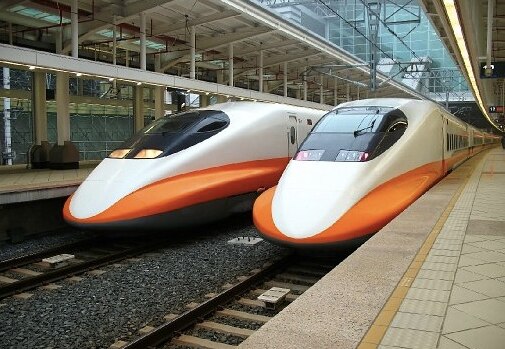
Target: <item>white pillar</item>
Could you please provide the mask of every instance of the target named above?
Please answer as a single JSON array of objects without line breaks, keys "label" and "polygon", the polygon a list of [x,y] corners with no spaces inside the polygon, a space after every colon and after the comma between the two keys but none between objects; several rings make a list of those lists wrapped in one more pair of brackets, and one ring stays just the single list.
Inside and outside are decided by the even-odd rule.
[{"label": "white pillar", "polygon": [[350,85],[348,82],[346,89],[347,87],[346,96],[347,101],[350,101]]},{"label": "white pillar", "polygon": [[38,71],[33,72],[33,105],[34,127],[34,133],[35,137],[34,142],[37,145],[41,145],[41,141],[47,141],[47,120],[46,97],[46,73]]},{"label": "white pillar", "polygon": [[263,50],[260,50],[259,57],[259,92],[263,92]]},{"label": "white pillar", "polygon": [[154,95],[155,103],[155,119],[157,119],[163,117],[165,113],[164,107],[165,105],[165,87],[163,86],[155,86],[155,97]]},{"label": "white pillar", "polygon": [[79,35],[78,26],[78,0],[74,0],[72,1],[71,10],[71,35],[72,53],[72,57],[78,57],[78,33]]},{"label": "white pillar", "polygon": [[134,89],[134,98],[133,102],[134,104],[133,108],[134,112],[134,132],[138,132],[140,130],[144,127],[144,109],[143,90],[143,86],[141,85],[136,85]]},{"label": "white pillar", "polygon": [[[4,97],[3,101],[4,113],[3,111],[4,117],[4,140],[5,148],[3,151],[7,156],[5,165],[12,165],[12,160],[11,155],[12,151],[11,124],[11,111],[10,113],[11,105],[11,99],[8,97]],[[6,91],[10,89],[10,68],[3,67],[3,87]]]},{"label": "white pillar", "polygon": [[70,126],[69,103],[69,74],[65,72],[56,72],[56,95],[57,117],[57,145],[63,146],[65,141],[70,141]]},{"label": "white pillar", "polygon": [[196,30],[195,26],[191,26],[190,35],[190,76],[191,80],[196,78]]},{"label": "white pillar", "polygon": [[324,77],[322,74],[320,77],[320,103],[323,104],[324,104]]},{"label": "white pillar", "polygon": [[307,101],[308,97],[308,92],[307,75],[305,71],[302,76],[303,78],[303,100]]},{"label": "white pillar", "polygon": [[146,15],[143,11],[140,14],[140,69],[145,70],[147,65],[146,62],[146,43],[147,45],[146,36]]},{"label": "white pillar", "polygon": [[358,84],[357,89],[357,100],[360,100],[360,87]]},{"label": "white pillar", "polygon": [[63,44],[62,46],[63,38],[63,30],[61,27],[54,29],[56,30],[55,41],[55,49],[56,53],[60,54],[62,52]]},{"label": "white pillar", "polygon": [[161,54],[155,54],[154,61],[154,66],[155,72],[161,72]]},{"label": "white pillar", "polygon": [[13,45],[13,36],[12,23],[10,22],[8,23],[9,37],[9,44],[12,45]]},{"label": "white pillar", "polygon": [[334,95],[333,93],[334,101],[334,105],[337,106],[338,104],[338,78],[335,77],[334,80]]},{"label": "white pillar", "polygon": [[229,78],[229,86],[234,86],[234,59],[233,61],[234,56],[233,47],[233,43],[230,43],[228,48],[229,50],[228,54],[229,56],[229,70],[228,74]]},{"label": "white pillar", "polygon": [[495,0],[488,0],[487,24],[487,35],[486,58],[486,64],[485,73],[488,77],[492,75],[491,63],[492,57],[492,35],[494,11],[494,6]]},{"label": "white pillar", "polygon": [[128,67],[129,67],[129,59],[130,61],[129,54],[129,50],[125,50],[125,66]]},{"label": "white pillar", "polygon": [[284,97],[287,97],[288,95],[288,71],[287,62],[284,62],[284,68],[283,66],[284,75],[283,79],[284,93]]},{"label": "white pillar", "polygon": [[112,64],[115,65],[117,64],[117,27],[115,24],[115,16],[114,16],[113,35],[113,49]]}]

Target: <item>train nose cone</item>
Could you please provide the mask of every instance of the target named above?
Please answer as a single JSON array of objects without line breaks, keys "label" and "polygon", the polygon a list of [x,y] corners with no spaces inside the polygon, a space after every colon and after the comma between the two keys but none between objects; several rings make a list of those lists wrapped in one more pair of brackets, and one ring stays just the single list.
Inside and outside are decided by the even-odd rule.
[{"label": "train nose cone", "polygon": [[[272,214],[275,225],[282,233],[288,237],[300,239],[313,236],[323,231],[329,227],[339,218],[345,213],[346,207],[341,203],[345,193],[337,191],[308,190],[296,189],[287,189],[282,192],[283,195],[274,195],[274,199],[272,205]],[[276,194],[280,191],[276,190]]]},{"label": "train nose cone", "polygon": [[69,214],[76,219],[87,219],[95,216],[101,213],[126,196],[149,183],[145,178],[149,173],[153,160],[110,159],[106,158],[97,166],[83,183],[79,187],[73,195],[70,202],[69,209]]},{"label": "train nose cone", "polygon": [[363,163],[310,161],[298,161],[292,160],[279,182],[272,201],[272,217],[275,225],[285,236],[297,239],[311,237],[327,229],[343,216],[362,196],[364,188],[362,183],[357,184],[355,180],[364,169]]}]

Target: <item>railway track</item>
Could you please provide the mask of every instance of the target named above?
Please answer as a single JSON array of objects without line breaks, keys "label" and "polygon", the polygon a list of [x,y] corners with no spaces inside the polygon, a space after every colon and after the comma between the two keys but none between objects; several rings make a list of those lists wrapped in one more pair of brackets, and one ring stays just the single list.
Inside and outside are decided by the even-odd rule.
[{"label": "railway track", "polygon": [[[204,348],[219,349],[232,348],[239,344],[292,301],[308,289],[334,267],[341,260],[317,259],[291,255],[266,265],[261,269],[253,270],[249,275],[238,278],[238,283],[225,285],[226,289],[221,293],[207,295],[208,300],[198,304],[189,303],[187,311],[181,314],[169,314],[164,317],[166,322],[160,326],[146,326],[138,331],[144,334],[131,342],[120,340],[113,344],[110,348],[118,349],[159,348]],[[270,290],[278,294],[290,291],[275,304],[275,297],[265,302],[257,298]]]},{"label": "railway track", "polygon": [[[103,236],[101,239],[95,238],[84,240],[33,254],[29,254],[18,258],[14,258],[0,262],[0,299],[13,295],[20,294],[25,291],[76,275],[132,257],[158,249],[167,241],[156,239],[152,240],[148,243],[140,244],[134,240],[123,240],[104,242]],[[60,262],[51,263],[43,261],[59,255]],[[73,255],[71,257],[64,255]]]}]

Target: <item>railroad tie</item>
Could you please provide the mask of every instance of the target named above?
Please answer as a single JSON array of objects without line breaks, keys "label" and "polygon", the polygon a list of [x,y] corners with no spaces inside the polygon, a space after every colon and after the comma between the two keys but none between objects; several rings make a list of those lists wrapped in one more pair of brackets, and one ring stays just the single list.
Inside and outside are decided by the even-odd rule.
[{"label": "railroad tie", "polygon": [[225,349],[238,348],[235,346],[218,342],[213,342],[213,341],[196,337],[187,335],[181,335],[181,336],[173,339],[172,342],[177,345],[184,346],[209,349]]},{"label": "railroad tie", "polygon": [[236,327],[211,321],[205,321],[197,324],[196,327],[205,329],[213,331],[227,334],[232,335],[239,337],[246,338],[255,332],[252,330],[241,328]]},{"label": "railroad tie", "polygon": [[271,288],[272,287],[276,287],[285,288],[296,291],[300,292],[304,292],[310,288],[310,286],[300,285],[290,283],[275,281],[268,281],[264,283],[266,284],[265,285]]},{"label": "railroad tie", "polygon": [[251,314],[246,312],[233,310],[229,309],[222,309],[224,310],[217,311],[216,314],[243,320],[258,322],[265,323],[267,322],[272,318],[267,316],[261,315]]}]

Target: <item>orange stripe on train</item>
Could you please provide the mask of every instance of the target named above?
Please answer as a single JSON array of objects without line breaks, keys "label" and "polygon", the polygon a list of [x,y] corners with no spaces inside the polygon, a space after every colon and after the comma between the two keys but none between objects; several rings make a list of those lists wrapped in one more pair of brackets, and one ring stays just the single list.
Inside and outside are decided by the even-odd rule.
[{"label": "orange stripe on train", "polygon": [[71,197],[66,201],[63,213],[66,220],[81,223],[103,223],[149,216],[171,211],[201,203],[255,191],[261,188],[267,188],[276,185],[290,158],[278,158],[276,159],[258,160],[210,168],[176,176],[162,180],[139,189],[123,198],[104,211],[90,218],[80,219],[71,215],[69,208]]}]

